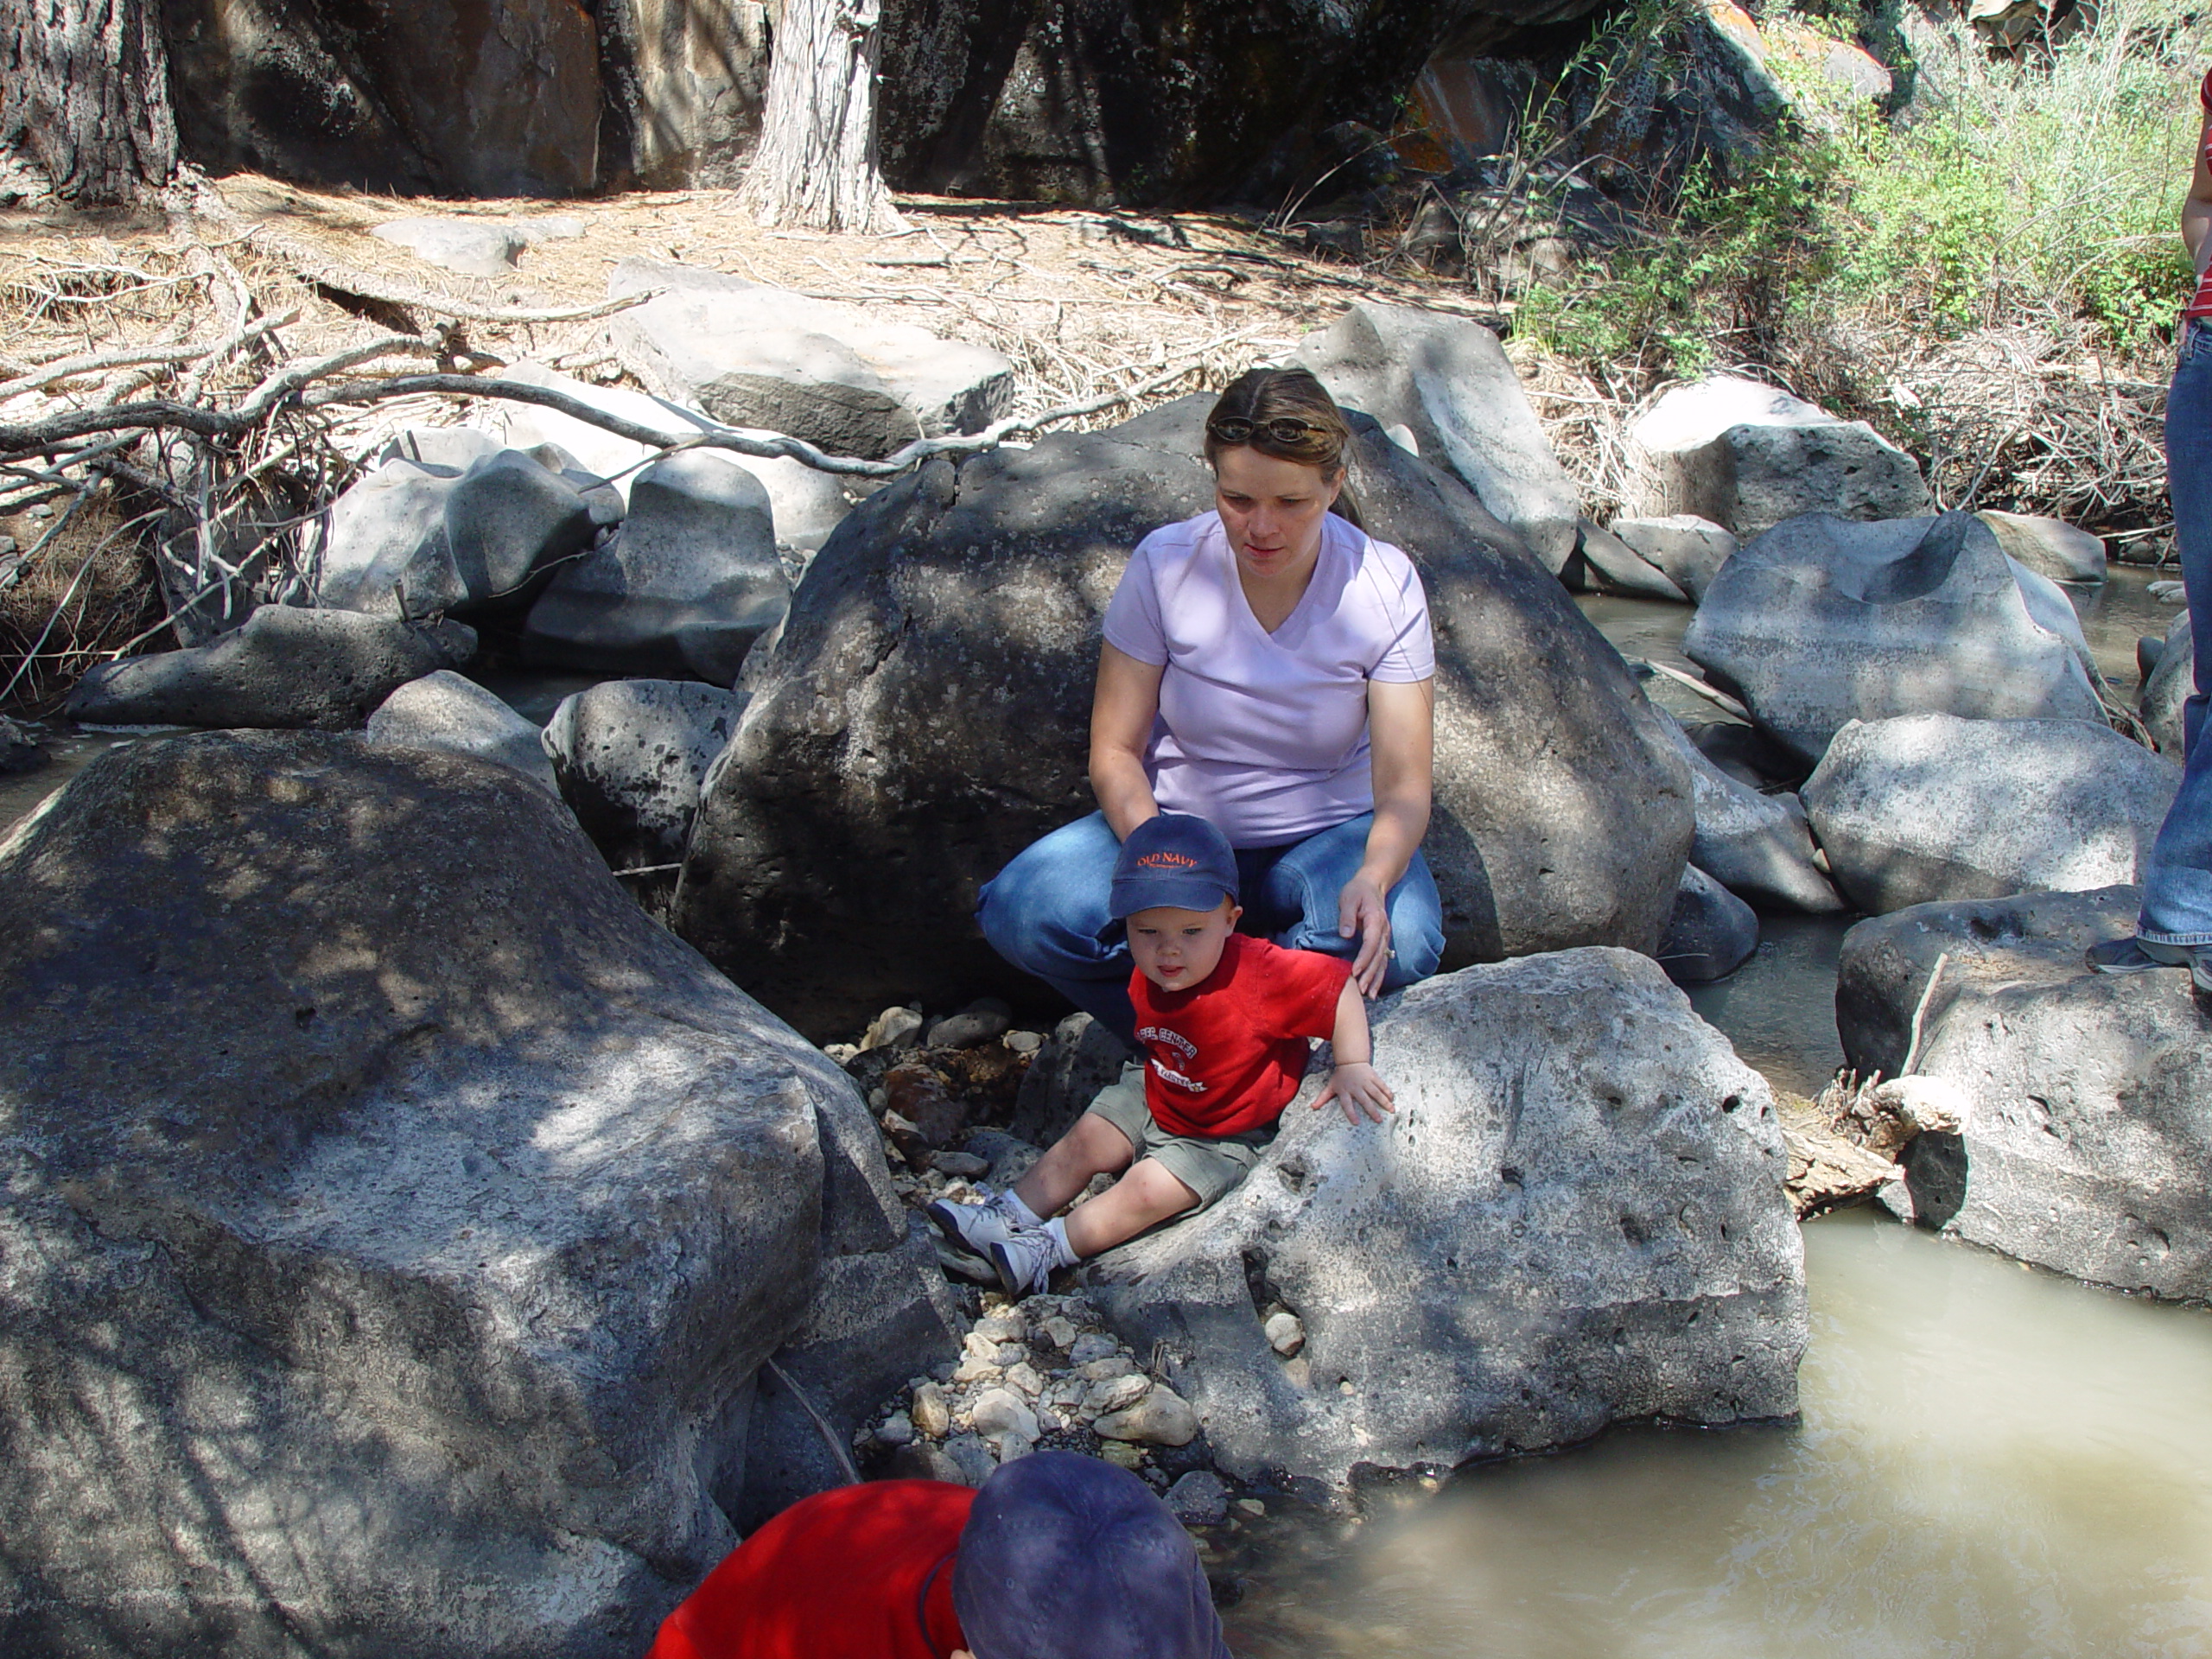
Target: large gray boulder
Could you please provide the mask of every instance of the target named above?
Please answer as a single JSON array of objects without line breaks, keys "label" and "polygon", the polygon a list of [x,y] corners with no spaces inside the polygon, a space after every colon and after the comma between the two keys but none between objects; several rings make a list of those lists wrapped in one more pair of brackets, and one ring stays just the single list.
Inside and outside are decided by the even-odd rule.
[{"label": "large gray boulder", "polygon": [[1831,913],[1848,907],[1815,860],[1815,850],[1804,806],[1795,792],[1764,793],[1721,769],[1700,750],[1671,717],[1667,721],[1671,738],[1690,772],[1696,825],[1688,861],[1739,897],[1757,903],[1818,913]]},{"label": "large gray boulder", "polygon": [[468,754],[514,769],[553,794],[560,793],[537,728],[482,686],[450,670],[442,670],[397,688],[368,719],[365,735],[372,745],[441,750]]},{"label": "large gray boulder", "polygon": [[1458,476],[1494,516],[1513,530],[1557,574],[1577,550],[1578,493],[1553,451],[1511,363],[1492,332],[1467,318],[1363,300],[1353,304],[1333,324],[1301,340],[1293,359],[1318,376],[1340,403],[1369,414],[1385,427],[1402,425],[1413,434],[1420,457]]},{"label": "large gray boulder", "polygon": [[[330,506],[321,543],[315,588],[316,602],[322,607],[392,617],[447,613],[466,605],[470,595],[454,565],[444,530],[444,505],[469,461],[454,466],[445,457],[451,452],[441,445],[437,460],[410,455],[390,457],[339,495]],[[497,441],[470,432],[478,456],[497,453]]]},{"label": "large gray boulder", "polygon": [[1861,524],[1816,512],[1790,520],[1743,546],[1716,576],[1683,637],[1683,652],[1743,696],[1759,722],[1811,765],[1847,721],[1933,712],[1984,718],[2102,720],[2101,706],[2083,664],[2078,626],[2065,632],[2043,593],[2032,596],[1986,525],[1968,513]]},{"label": "large gray boulder", "polygon": [[[1647,958],[1619,950],[1582,950],[1469,969],[1412,988],[1376,1007],[1375,1059],[1396,1093],[1397,1114],[1382,1125],[1348,1126],[1336,1110],[1309,1111],[1321,1079],[1312,1076],[1252,1176],[1211,1211],[1095,1259],[1090,1293],[1135,1352],[1164,1355],[1167,1380],[1195,1408],[1215,1459],[1243,1478],[1278,1471],[1342,1485],[1360,1465],[1445,1469],[1474,1459],[1575,1443],[1615,1423],[1650,1419],[1718,1424],[1791,1417],[1807,1327],[1800,1239],[1783,1188],[1785,1155],[1770,1090]],[[1277,1302],[1304,1321],[1305,1346],[1287,1363],[1269,1347],[1261,1319]]]},{"label": "large gray boulder", "polygon": [[2179,785],[2182,769],[2103,726],[2079,721],[1979,721],[1932,715],[1847,725],[1802,790],[1805,807],[1839,886],[1859,909],[1876,914],[1933,900],[1993,899],[2036,890],[2082,891],[2134,880]]},{"label": "large gray boulder", "polygon": [[[1210,478],[1198,455],[1207,399],[1198,396],[1103,432],[1051,436],[1033,448],[938,463],[868,499],[823,549],[796,591],[786,626],[747,676],[753,696],[736,735],[709,778],[677,900],[674,925],[717,963],[812,1034],[848,1033],[926,983],[934,1006],[993,988],[1022,988],[973,928],[978,888],[1030,841],[1094,808],[1083,767],[1101,616],[1131,549],[1147,531],[1210,505]],[[1421,569],[1439,639],[1435,809],[1425,847],[1446,902],[1448,964],[1594,942],[1656,949],[1693,831],[1688,773],[1624,664],[1540,564],[1460,486],[1391,443],[1363,419],[1350,470],[1370,531],[1406,550]]]},{"label": "large gray boulder", "polygon": [[[590,1659],[644,1651],[659,1619],[728,1548],[735,1535],[709,1488],[741,1465],[727,1417],[756,1367],[810,1317],[819,1258],[902,1251],[906,1238],[865,1107],[839,1071],[637,910],[557,802],[503,766],[345,736],[219,732],[146,742],[105,753],[0,849],[0,1003],[10,1011],[0,1088],[0,1648],[10,1653],[495,1656]],[[928,1302],[928,1287],[893,1279],[886,1292]]]},{"label": "large gray boulder", "polygon": [[1631,517],[1697,514],[1747,539],[1802,514],[1820,512],[1857,520],[1893,519],[1923,514],[1931,504],[1916,461],[1861,422],[1846,422],[1779,389],[1732,375],[1715,375],[1669,391],[1632,423],[1629,430]]},{"label": "large gray boulder", "polygon": [[254,612],[243,626],[205,645],[106,664],[89,671],[69,696],[66,715],[74,721],[111,725],[172,724],[204,727],[359,729],[399,685],[469,660],[477,644],[474,630],[454,621],[427,625],[352,612],[266,606]]},{"label": "large gray boulder", "polygon": [[2195,690],[2196,673],[2194,637],[2190,612],[2184,609],[2168,626],[2164,652],[2143,686],[2139,704],[2142,719],[2161,753],[2177,761],[2183,758],[2185,736],[2183,709]]},{"label": "large gray boulder", "polygon": [[618,869],[674,862],[682,858],[696,817],[704,774],[733,736],[746,702],[741,696],[697,682],[628,680],[606,682],[563,700],[542,734],[562,796],[611,866]]},{"label": "large gray boulder", "polygon": [[[660,452],[564,413],[512,401],[484,413],[483,418],[498,425],[511,447],[525,449],[551,442],[573,456],[584,470],[608,480],[626,503],[636,473]],[[809,552],[817,550],[849,510],[849,502],[833,475],[785,458],[765,459],[715,452],[760,479],[771,500],[777,541]],[[537,364],[526,361],[500,370],[500,378],[560,392],[599,410],[663,434],[676,442],[709,429],[713,423],[696,410],[626,387],[596,385],[561,375]]]},{"label": "large gray boulder", "polygon": [[1839,1028],[1850,1065],[1895,1072],[1904,1058],[1911,1019],[1942,956],[1948,957],[1926,1011],[1916,1071],[1954,1084],[1970,1102],[1960,1135],[1922,1135],[1906,1151],[1904,1179],[1883,1192],[1889,1207],[1942,1233],[2094,1283],[2191,1301],[2212,1298],[2212,1214],[2203,1198],[2212,1181],[2212,1012],[2192,995],[2187,970],[2170,968],[2125,977],[2094,974],[2082,960],[2088,945],[2132,932],[2141,894],[2134,887],[2030,895],[1986,902],[1923,905],[1859,925],[1844,941],[1837,1000]]},{"label": "large gray boulder", "polygon": [[541,241],[577,238],[586,234],[585,222],[571,215],[505,215],[498,217],[413,216],[378,225],[368,232],[381,240],[408,250],[426,263],[459,274],[497,278],[514,276],[523,253]]},{"label": "large gray boulder", "polygon": [[761,428],[805,440],[830,453],[870,458],[884,456],[918,436],[977,431],[1011,410],[1014,388],[1012,364],[990,348],[938,338],[919,327],[862,307],[818,300],[715,271],[632,257],[621,262],[609,277],[610,298],[658,290],[658,296],[610,320],[610,333],[625,363],[651,391],[730,424]]},{"label": "large gray boulder", "polygon": [[755,640],[780,620],[788,605],[789,586],[776,550],[771,505],[766,489],[751,474],[712,453],[693,450],[666,456],[645,467],[632,484],[628,516],[610,538],[555,571],[529,612],[521,639],[524,652],[537,661],[590,671],[693,674],[720,685],[730,685]]}]

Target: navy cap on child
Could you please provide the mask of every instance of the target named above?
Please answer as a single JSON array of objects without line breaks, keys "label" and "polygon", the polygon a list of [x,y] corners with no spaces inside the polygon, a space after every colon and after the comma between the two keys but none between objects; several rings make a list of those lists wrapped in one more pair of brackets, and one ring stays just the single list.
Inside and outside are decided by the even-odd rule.
[{"label": "navy cap on child", "polygon": [[1162,811],[1134,829],[1120,847],[1111,882],[1110,913],[1116,923],[1140,911],[1164,906],[1204,911],[1217,907],[1225,897],[1234,903],[1239,892],[1235,853],[1223,833],[1208,821],[1192,815]]}]

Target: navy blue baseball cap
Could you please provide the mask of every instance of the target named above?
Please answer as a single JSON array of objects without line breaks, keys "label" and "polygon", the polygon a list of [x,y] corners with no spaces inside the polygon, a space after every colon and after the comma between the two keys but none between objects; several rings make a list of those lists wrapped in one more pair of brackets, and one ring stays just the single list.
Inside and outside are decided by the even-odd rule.
[{"label": "navy blue baseball cap", "polygon": [[1202,911],[1217,906],[1224,896],[1235,903],[1238,893],[1238,877],[1234,851],[1224,834],[1208,821],[1192,815],[1163,811],[1137,826],[1122,843],[1110,884],[1110,915],[1116,923],[1140,911],[1161,906]]},{"label": "navy blue baseball cap", "polygon": [[961,1535],[953,1569],[952,1601],[970,1653],[982,1659],[1230,1659],[1195,1547],[1183,1527],[1139,1478],[1107,1462],[1064,1451],[1041,1451],[1002,1465],[981,1487]]}]

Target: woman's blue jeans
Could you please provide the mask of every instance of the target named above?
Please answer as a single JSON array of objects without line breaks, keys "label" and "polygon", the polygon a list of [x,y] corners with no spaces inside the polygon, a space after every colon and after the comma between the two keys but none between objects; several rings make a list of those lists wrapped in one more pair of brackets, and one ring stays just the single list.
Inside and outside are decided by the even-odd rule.
[{"label": "woman's blue jeans", "polygon": [[[1021,852],[982,891],[976,914],[985,937],[1006,960],[1050,983],[1077,1006],[1132,1041],[1135,1020],[1127,989],[1133,963],[1122,930],[1110,918],[1110,880],[1120,842],[1100,812],[1050,833]],[[1373,818],[1371,812],[1286,846],[1239,850],[1236,855],[1243,916],[1239,931],[1265,937],[1280,945],[1351,958],[1359,941],[1338,937],[1338,896],[1361,864]],[[1445,943],[1440,899],[1427,865],[1417,852],[1406,874],[1387,895],[1394,950],[1382,988],[1395,988],[1434,973]]]},{"label": "woman's blue jeans", "polygon": [[2155,942],[2175,945],[2212,944],[2212,744],[2203,738],[2208,702],[2212,700],[2212,327],[2200,321],[2187,323],[2167,405],[2165,438],[2177,544],[2190,607],[2194,653],[2194,691],[2183,709],[2185,769],[2183,779],[2142,874],[2144,893],[2138,933]]}]

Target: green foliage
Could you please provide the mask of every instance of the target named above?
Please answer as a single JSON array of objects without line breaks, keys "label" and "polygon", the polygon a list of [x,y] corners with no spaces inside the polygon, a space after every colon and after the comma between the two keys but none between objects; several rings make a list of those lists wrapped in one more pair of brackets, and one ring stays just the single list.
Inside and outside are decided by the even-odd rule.
[{"label": "green foliage", "polygon": [[[1859,311],[1936,336],[1999,322],[2024,308],[2057,308],[2085,321],[2105,347],[2123,354],[2147,349],[2166,334],[2193,282],[2177,230],[2200,121],[2195,93],[2212,29],[2177,0],[2107,0],[2088,27],[2012,58],[1996,55],[1961,22],[1920,41],[1918,94],[1910,119],[1818,103],[1799,74],[1777,77],[1808,118],[1726,175],[1702,167],[1643,239],[1583,266],[1567,284],[1528,295],[1516,326],[1561,355],[1694,372],[1720,352],[1748,358],[1788,321]],[[1856,20],[1848,4],[1803,20],[1829,33]]]}]

